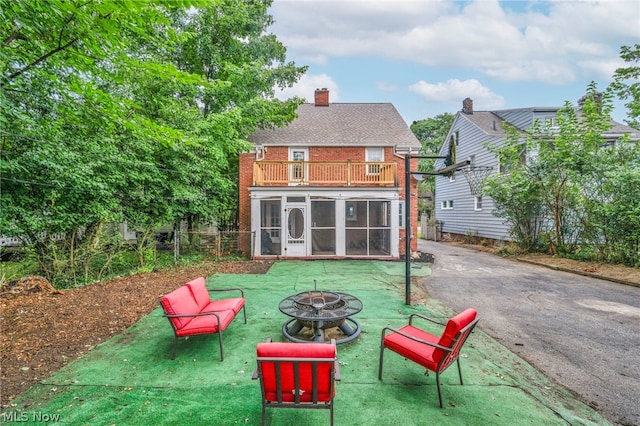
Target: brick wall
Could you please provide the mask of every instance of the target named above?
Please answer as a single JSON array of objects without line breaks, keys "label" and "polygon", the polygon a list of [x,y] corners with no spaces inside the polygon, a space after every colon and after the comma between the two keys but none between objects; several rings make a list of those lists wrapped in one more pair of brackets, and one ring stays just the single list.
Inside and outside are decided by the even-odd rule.
[{"label": "brick wall", "polygon": [[[246,232],[251,230],[250,214],[251,212],[249,187],[253,185],[253,165],[255,158],[255,153],[240,154],[239,199],[239,231]],[[365,161],[365,150],[361,147],[331,147],[327,148],[309,147],[309,161],[329,162],[334,161]],[[412,233],[411,250],[417,252],[417,223],[418,219],[417,198],[417,181],[411,178],[411,213]],[[404,186],[405,180],[405,174],[404,159],[393,155],[393,148],[389,147],[385,149],[385,161],[396,161],[401,202],[404,202],[405,196]],[[288,161],[289,147],[269,146],[263,160],[270,161]],[[248,237],[239,242],[239,250],[248,254],[250,250],[250,238]],[[400,244],[399,251],[402,256],[405,252],[405,230],[400,228]],[[411,159],[411,170],[418,170],[418,159]]]},{"label": "brick wall", "polygon": [[[411,193],[411,222],[412,230],[411,251],[417,251],[418,243],[417,233],[418,211],[417,188],[417,181],[412,176],[411,181],[410,195]],[[406,193],[404,185],[405,183],[405,163],[404,159],[398,159],[398,166],[399,195],[402,203],[405,203],[406,197],[405,199]],[[400,230],[400,244],[399,251],[401,255],[405,255],[406,239],[406,231],[404,228]],[[410,159],[410,169],[414,171],[418,170],[418,159]]]},{"label": "brick wall", "polygon": [[239,215],[238,219],[239,223],[239,231],[246,236],[239,239],[238,248],[243,253],[249,256],[251,255],[250,250],[251,246],[250,239],[251,224],[250,219],[251,210],[250,201],[249,187],[253,185],[253,165],[256,154],[250,153],[241,153],[239,160],[239,204],[238,209]]}]

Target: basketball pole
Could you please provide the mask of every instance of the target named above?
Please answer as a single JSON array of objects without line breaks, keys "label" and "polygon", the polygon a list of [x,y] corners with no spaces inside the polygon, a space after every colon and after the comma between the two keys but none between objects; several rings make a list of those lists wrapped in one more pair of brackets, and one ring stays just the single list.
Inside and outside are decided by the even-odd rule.
[{"label": "basketball pole", "polygon": [[411,159],[447,159],[447,156],[435,156],[415,155],[409,154],[405,154],[405,305],[411,305],[411,242],[413,238],[411,222],[411,195],[410,191],[411,177],[412,174],[421,175],[440,175],[448,173],[469,165],[469,160],[451,165],[433,172],[411,172]]}]

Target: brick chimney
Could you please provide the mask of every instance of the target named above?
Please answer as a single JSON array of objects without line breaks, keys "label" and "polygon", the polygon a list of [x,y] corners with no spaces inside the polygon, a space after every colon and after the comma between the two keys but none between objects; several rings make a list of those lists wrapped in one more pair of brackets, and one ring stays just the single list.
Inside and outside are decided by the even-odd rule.
[{"label": "brick chimney", "polygon": [[315,92],[315,106],[329,106],[329,91],[326,87],[321,89],[316,89]]},{"label": "brick chimney", "polygon": [[467,97],[463,101],[462,112],[466,114],[473,114],[473,103],[472,99]]}]

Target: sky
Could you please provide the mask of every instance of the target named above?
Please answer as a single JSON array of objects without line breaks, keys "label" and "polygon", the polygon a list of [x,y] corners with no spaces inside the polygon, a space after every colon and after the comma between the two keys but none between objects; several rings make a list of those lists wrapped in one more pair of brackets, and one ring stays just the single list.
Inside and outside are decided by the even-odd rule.
[{"label": "sky", "polygon": [[[607,88],[616,69],[626,65],[620,58],[620,46],[640,44],[640,0],[578,1],[416,0],[275,0],[269,11],[275,22],[269,29],[287,48],[287,59],[299,66],[306,65],[310,68],[296,85],[276,94],[281,99],[297,95],[313,103],[315,88],[328,88],[331,102],[364,103],[392,103],[407,123],[461,110],[463,98],[470,97],[476,111],[534,107],[561,107],[568,101],[575,105],[593,81],[601,91]],[[621,123],[626,118],[626,110],[621,102],[616,102],[613,118]]]}]

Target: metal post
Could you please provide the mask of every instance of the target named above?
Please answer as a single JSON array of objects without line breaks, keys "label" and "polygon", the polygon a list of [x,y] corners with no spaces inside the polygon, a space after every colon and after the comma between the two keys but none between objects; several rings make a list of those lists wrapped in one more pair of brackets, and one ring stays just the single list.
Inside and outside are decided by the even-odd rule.
[{"label": "metal post", "polygon": [[411,248],[412,232],[410,191],[411,177],[412,173],[424,175],[437,175],[442,173],[440,171],[432,172],[411,172],[411,158],[426,159],[446,159],[446,157],[442,156],[411,155],[411,153],[405,154],[405,245],[405,301],[406,305],[411,305]]},{"label": "metal post", "polygon": [[405,269],[406,273],[405,282],[405,301],[406,305],[411,305],[411,237],[412,239],[411,230],[411,215],[410,200],[411,196],[410,189],[410,181],[411,173],[410,166],[411,154],[407,154],[405,157]]},{"label": "metal post", "polygon": [[412,227],[411,228],[410,178],[413,173],[421,175],[439,175],[453,171],[470,164],[469,160],[451,165],[434,172],[413,172],[410,170],[411,164],[410,162],[411,158],[422,159],[446,159],[446,156],[414,155],[410,153],[405,155],[405,240],[406,245],[405,252],[405,265],[406,273],[405,282],[406,304],[411,306],[411,251]]}]

